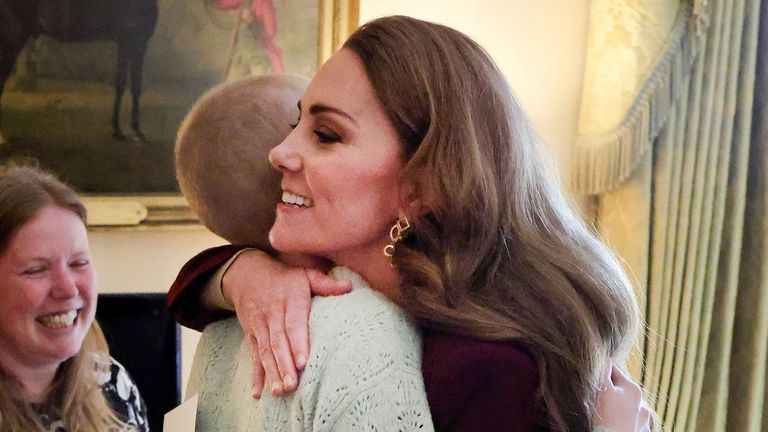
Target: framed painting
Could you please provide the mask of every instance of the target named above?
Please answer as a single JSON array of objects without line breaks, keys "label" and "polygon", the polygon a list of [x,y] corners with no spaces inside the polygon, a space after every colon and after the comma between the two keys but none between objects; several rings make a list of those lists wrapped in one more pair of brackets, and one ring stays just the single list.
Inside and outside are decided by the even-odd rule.
[{"label": "framed painting", "polygon": [[358,25],[358,0],[38,0],[30,1],[0,0],[0,161],[12,159],[33,159],[55,172],[84,195],[92,225],[134,225],[145,226],[195,223],[195,219],[179,192],[174,169],[174,142],[178,126],[195,101],[208,89],[221,82],[255,74],[284,73],[311,77],[321,63],[331,55]]}]

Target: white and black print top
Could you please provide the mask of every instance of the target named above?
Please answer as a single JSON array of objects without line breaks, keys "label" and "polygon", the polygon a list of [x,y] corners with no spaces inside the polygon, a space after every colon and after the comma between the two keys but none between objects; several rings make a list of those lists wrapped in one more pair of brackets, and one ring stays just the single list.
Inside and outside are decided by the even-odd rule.
[{"label": "white and black print top", "polygon": [[[110,363],[102,370],[96,372],[96,380],[101,385],[102,391],[109,405],[118,418],[126,424],[125,431],[149,432],[146,406],[140,395],[138,389],[123,366],[115,360],[110,358]],[[48,407],[38,405],[33,407],[34,411],[38,414],[47,432],[66,432],[63,422],[59,416]]]}]

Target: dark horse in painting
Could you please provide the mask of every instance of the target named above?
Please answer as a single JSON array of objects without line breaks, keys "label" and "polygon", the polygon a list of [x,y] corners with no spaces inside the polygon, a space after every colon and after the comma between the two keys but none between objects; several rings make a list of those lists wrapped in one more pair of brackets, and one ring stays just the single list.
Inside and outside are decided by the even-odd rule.
[{"label": "dark horse in painting", "polygon": [[143,64],[148,42],[154,31],[158,15],[157,0],[0,0],[0,99],[6,81],[12,72],[17,58],[29,39],[44,34],[61,41],[111,40],[117,43],[117,56],[114,104],[112,118],[113,138],[119,140],[126,139],[120,128],[120,107],[126,84],[130,81],[132,101],[131,126],[138,140],[146,140],[140,128],[139,115],[139,103],[142,82]]}]

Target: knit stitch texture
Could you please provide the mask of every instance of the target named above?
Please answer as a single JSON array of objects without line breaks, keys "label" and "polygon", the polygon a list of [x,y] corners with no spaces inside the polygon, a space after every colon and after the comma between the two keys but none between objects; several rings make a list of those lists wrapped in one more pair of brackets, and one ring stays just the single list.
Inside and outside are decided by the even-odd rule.
[{"label": "knit stitch texture", "polygon": [[250,386],[252,370],[250,348],[235,317],[206,326],[199,343],[192,368],[187,398],[198,393],[197,424],[198,431],[388,431],[433,431],[421,370],[421,340],[416,326],[400,308],[372,289],[356,274],[345,268],[337,267],[331,273],[334,277],[352,281],[354,289],[351,293],[340,296],[314,298],[310,318],[311,353],[297,390],[289,395],[275,399],[265,387],[260,400],[253,400]]}]

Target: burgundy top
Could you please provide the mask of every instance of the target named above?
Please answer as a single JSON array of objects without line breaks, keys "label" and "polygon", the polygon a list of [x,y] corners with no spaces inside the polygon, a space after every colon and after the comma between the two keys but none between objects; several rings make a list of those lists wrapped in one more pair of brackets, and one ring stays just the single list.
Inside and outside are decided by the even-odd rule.
[{"label": "burgundy top", "polygon": [[[537,396],[538,374],[536,364],[529,352],[521,343],[514,341],[490,342],[424,328],[422,369],[428,400],[436,431],[468,432],[485,431],[539,431],[542,414]],[[201,331],[208,323],[230,316],[231,312],[201,308],[199,300],[201,291],[212,274],[241,248],[227,245],[206,250],[194,257],[183,267],[168,293],[168,308],[181,324]]]},{"label": "burgundy top", "polygon": [[536,396],[538,385],[537,365],[524,346],[517,342],[492,342],[440,332],[425,330],[423,340],[422,374],[424,378],[428,400],[436,431],[535,431],[540,420],[540,411]]}]

